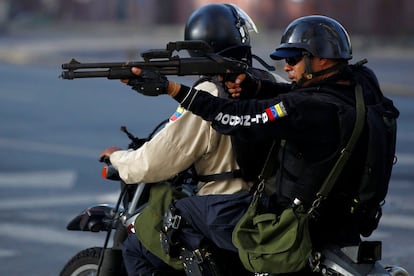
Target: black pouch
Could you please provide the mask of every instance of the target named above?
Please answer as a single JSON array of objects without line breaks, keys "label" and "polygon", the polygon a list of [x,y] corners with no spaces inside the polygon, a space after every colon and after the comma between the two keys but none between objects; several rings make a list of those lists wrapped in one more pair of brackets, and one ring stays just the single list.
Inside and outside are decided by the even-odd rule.
[{"label": "black pouch", "polygon": [[176,237],[177,233],[181,226],[183,222],[182,217],[178,214],[176,209],[173,203],[171,203],[163,218],[163,226],[161,230],[161,243],[163,251],[170,256],[175,258],[179,256],[181,249],[181,244]]}]

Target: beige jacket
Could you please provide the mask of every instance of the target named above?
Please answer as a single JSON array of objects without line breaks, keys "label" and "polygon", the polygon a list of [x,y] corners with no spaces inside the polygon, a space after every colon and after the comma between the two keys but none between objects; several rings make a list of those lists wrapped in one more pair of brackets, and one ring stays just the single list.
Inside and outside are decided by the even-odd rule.
[{"label": "beige jacket", "polygon": [[[239,169],[231,145],[230,136],[221,135],[211,128],[211,123],[204,120],[179,106],[176,112],[162,130],[140,148],[136,150],[128,150],[115,152],[110,156],[110,160],[114,167],[118,170],[121,177],[126,183],[130,184],[144,182],[156,182],[168,179],[174,176],[194,164],[196,170],[199,175],[208,175],[226,172],[230,172]],[[203,183],[199,183],[198,195],[217,194],[230,194],[244,190],[248,190],[248,184],[240,178],[235,178],[226,180]],[[197,89],[207,91],[216,96],[218,95],[218,90],[216,85],[211,82],[204,82],[197,85]]]}]

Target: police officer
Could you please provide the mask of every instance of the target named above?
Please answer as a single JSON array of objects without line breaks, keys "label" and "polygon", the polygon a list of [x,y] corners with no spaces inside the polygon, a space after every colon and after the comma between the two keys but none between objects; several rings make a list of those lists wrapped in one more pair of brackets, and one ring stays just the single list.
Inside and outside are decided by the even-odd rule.
[{"label": "police officer", "polygon": [[[156,182],[168,179],[189,167],[193,164],[200,180],[198,184],[196,200],[200,198],[206,199],[211,195],[222,195],[221,200],[229,203],[233,201],[244,201],[248,204],[248,191],[250,187],[248,182],[241,178],[240,169],[236,161],[229,136],[221,135],[211,128],[210,123],[179,106],[176,112],[171,116],[170,121],[158,134],[140,148],[134,151],[128,151],[115,147],[108,148],[101,153],[101,157],[109,156],[112,164],[119,172],[121,178],[128,184],[143,182]],[[209,4],[195,11],[189,18],[185,27],[185,40],[203,40],[211,46],[214,52],[226,57],[237,59],[251,65],[252,58],[249,32],[257,31],[253,21],[239,8],[235,5],[227,4]],[[130,235],[123,246],[123,256],[129,275],[158,273],[163,272],[169,275],[176,273],[159,259],[144,248],[135,235]],[[217,213],[209,213],[205,210],[199,214],[199,219],[208,224],[214,224],[214,227],[223,227],[219,230],[226,235],[231,237],[231,231],[228,222],[235,217],[234,214],[221,212],[212,208]],[[222,83],[217,77],[200,79],[194,86],[215,96],[221,95],[226,97]],[[186,227],[183,237],[194,236],[195,238],[184,245],[190,249],[190,253],[204,244],[205,237],[191,227]],[[127,83],[134,88],[138,85],[136,80],[132,79]],[[195,56],[203,54],[198,51],[191,51],[190,55]],[[179,199],[177,209],[181,206],[186,209],[185,204],[181,204]],[[208,239],[218,242],[211,235]]]},{"label": "police officer", "polygon": [[[257,142],[270,137],[284,141],[278,156],[279,166],[276,178],[276,191],[270,198],[273,210],[279,212],[291,204],[295,198],[300,199],[306,207],[310,208],[317,192],[348,141],[355,123],[355,89],[357,81],[362,85],[365,102],[370,103],[379,89],[378,82],[373,72],[365,66],[347,64],[352,57],[352,50],[349,36],[341,24],[334,19],[324,16],[306,16],[294,20],[286,29],[281,39],[281,43],[271,55],[275,60],[285,59],[284,68],[293,84],[277,84],[259,80],[248,74],[241,74],[236,81],[227,83],[230,92],[237,96],[244,93],[267,99],[259,100],[235,101],[216,98],[202,91],[169,82],[168,88],[160,93],[167,93],[189,110],[211,122],[214,128],[221,133],[235,135]],[[357,245],[360,241],[357,219],[350,211],[353,199],[358,189],[357,184],[364,166],[363,161],[367,146],[365,130],[359,140],[353,153],[329,196],[317,210],[317,214],[309,224],[314,247],[318,249],[326,244],[347,245]],[[134,74],[140,75],[142,70],[133,67]],[[159,83],[165,85],[161,79]]]}]

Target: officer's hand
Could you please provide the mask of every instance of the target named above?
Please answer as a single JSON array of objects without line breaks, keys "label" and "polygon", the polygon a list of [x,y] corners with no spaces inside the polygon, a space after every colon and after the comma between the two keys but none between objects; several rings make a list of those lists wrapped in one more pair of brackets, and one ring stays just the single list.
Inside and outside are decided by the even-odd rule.
[{"label": "officer's hand", "polygon": [[238,75],[234,81],[235,82],[230,81],[226,81],[225,84],[226,87],[228,92],[231,96],[231,97],[236,98],[240,97],[240,92],[241,94],[242,89],[240,85],[246,77],[246,74],[241,74],[239,75]]},{"label": "officer's hand", "polygon": [[163,94],[167,94],[168,92],[169,81],[166,77],[158,72],[150,70],[145,69],[141,69],[137,67],[132,67],[131,69],[132,73],[138,77],[127,80],[123,80],[123,82],[129,85],[134,90],[144,95],[149,96],[157,96]]},{"label": "officer's hand", "polygon": [[247,72],[237,76],[234,82],[228,81],[225,82],[225,87],[226,85],[227,90],[233,98],[254,98],[256,94],[260,87],[260,80],[257,79],[252,75],[248,72]]},{"label": "officer's hand", "polygon": [[114,146],[110,146],[112,147],[109,147],[104,150],[100,153],[99,158],[100,162],[105,162],[106,159],[109,159],[110,155],[114,152],[117,151],[122,150],[121,148]]}]

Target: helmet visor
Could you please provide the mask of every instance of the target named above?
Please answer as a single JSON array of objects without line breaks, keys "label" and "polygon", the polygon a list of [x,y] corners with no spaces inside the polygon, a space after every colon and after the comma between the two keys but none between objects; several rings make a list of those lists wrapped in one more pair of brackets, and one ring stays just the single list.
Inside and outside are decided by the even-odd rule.
[{"label": "helmet visor", "polygon": [[304,51],[303,49],[295,48],[279,48],[271,54],[270,57],[275,60],[279,60],[289,58],[295,57],[302,56]]},{"label": "helmet visor", "polygon": [[241,9],[241,8],[234,4],[227,4],[233,7],[237,13],[239,17],[243,19],[245,23],[246,28],[248,32],[253,32],[258,33],[258,30],[255,24],[248,14]]}]

